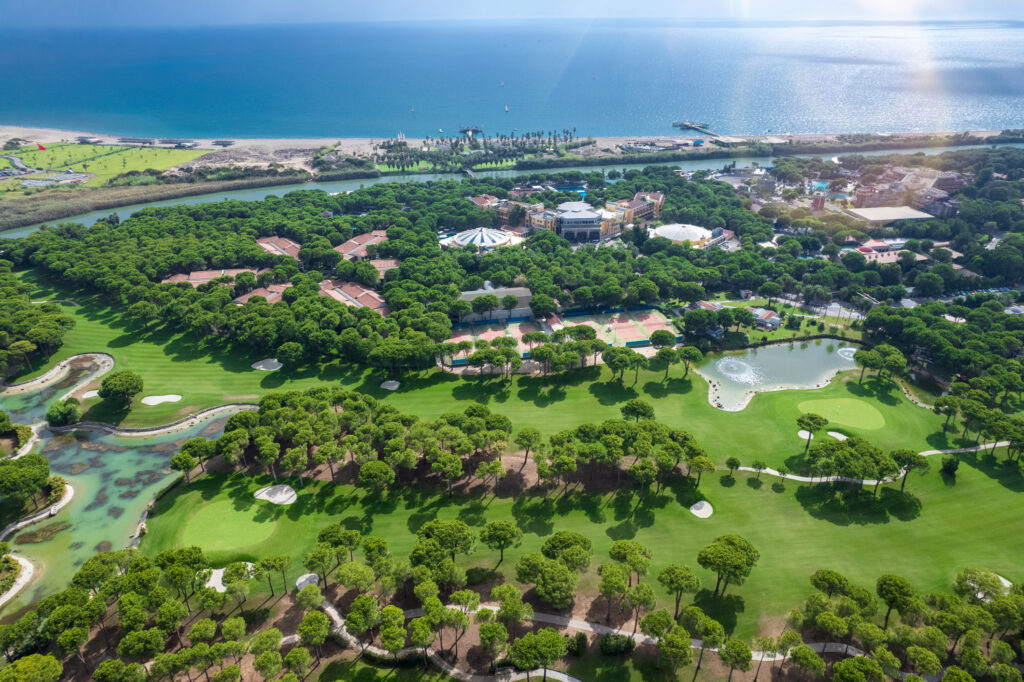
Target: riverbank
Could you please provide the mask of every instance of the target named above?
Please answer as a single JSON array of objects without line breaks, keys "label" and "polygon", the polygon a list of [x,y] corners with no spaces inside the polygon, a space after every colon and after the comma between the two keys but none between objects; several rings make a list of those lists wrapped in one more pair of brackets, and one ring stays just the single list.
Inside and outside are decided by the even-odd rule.
[{"label": "riverbank", "polygon": [[[338,156],[368,159],[384,139],[364,138],[235,139],[227,149],[213,145],[214,139],[194,139],[198,148],[210,151],[188,166],[251,168],[284,167],[286,175],[260,175],[234,180],[220,180],[107,187],[61,185],[26,194],[7,191],[0,200],[0,232],[70,218],[89,213],[200,196],[279,186],[296,188],[338,181],[395,181],[462,177],[457,172],[441,173],[425,167],[400,171],[381,169],[311,172],[314,152],[325,147],[333,147]],[[800,134],[776,136],[739,136],[728,139],[731,146],[678,146],[710,137],[681,130],[676,136],[638,137],[602,137],[565,155],[545,155],[519,160],[501,167],[473,166],[477,174],[511,176],[539,172],[591,172],[628,165],[676,164],[714,168],[717,161],[743,163],[780,156],[892,152],[942,151],[996,142],[1008,144],[1024,142],[1024,138],[1006,138],[997,130],[979,130],[960,133],[901,133],[888,135]],[[78,137],[94,137],[106,142],[117,142],[117,136],[69,130],[0,125],[0,142],[15,138],[38,144],[73,141]],[[660,148],[654,152],[623,151],[622,146],[633,144]],[[430,142],[421,139],[407,139],[408,145],[414,149]]]}]

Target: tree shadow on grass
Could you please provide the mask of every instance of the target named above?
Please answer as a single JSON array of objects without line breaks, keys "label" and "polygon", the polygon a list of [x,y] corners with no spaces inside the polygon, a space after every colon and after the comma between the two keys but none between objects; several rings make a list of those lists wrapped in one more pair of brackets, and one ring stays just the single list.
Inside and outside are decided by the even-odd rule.
[{"label": "tree shadow on grass", "polygon": [[685,379],[678,377],[673,378],[671,377],[666,381],[649,381],[643,384],[642,389],[644,393],[654,399],[661,399],[675,395],[682,395],[690,393],[693,389],[692,382],[689,378]]},{"label": "tree shadow on grass", "polygon": [[897,385],[890,381],[866,377],[863,383],[851,381],[842,382],[847,391],[857,397],[864,398],[872,398],[888,406],[897,405],[902,392]]},{"label": "tree shadow on grass", "polygon": [[920,516],[921,502],[917,497],[908,492],[901,493],[897,490],[885,487],[877,498],[868,490],[856,489],[845,484],[819,484],[801,486],[796,492],[795,498],[811,516],[842,526],[855,524],[860,525],[889,523],[893,519],[904,521],[912,520]]},{"label": "tree shadow on grass", "polygon": [[485,404],[492,402],[506,402],[511,394],[511,383],[496,376],[484,375],[482,376],[464,376],[461,383],[453,387],[451,394],[454,400],[474,401]]},{"label": "tree shadow on grass", "polygon": [[568,395],[561,384],[552,381],[552,377],[521,377],[518,382],[517,399],[531,403],[538,407],[545,407],[565,400]]},{"label": "tree shadow on grass", "polygon": [[697,592],[694,598],[693,604],[699,607],[708,615],[721,623],[727,633],[731,634],[735,629],[740,615],[745,609],[745,600],[738,594],[730,594],[727,590],[736,588],[735,584],[731,584],[726,588],[727,594],[714,595],[710,589],[704,588]]},{"label": "tree shadow on grass", "polygon": [[764,484],[763,480],[754,476],[749,476],[746,480],[746,485],[750,488],[756,490],[760,490]]},{"label": "tree shadow on grass", "polygon": [[638,393],[633,387],[620,385],[617,381],[610,381],[606,382],[594,382],[588,387],[588,391],[596,398],[601,405],[610,406],[638,397]]},{"label": "tree shadow on grass", "polygon": [[543,537],[552,533],[554,529],[553,519],[556,509],[556,504],[554,500],[546,497],[538,498],[530,496],[518,499],[512,504],[511,512],[519,527],[526,533],[531,533]]}]

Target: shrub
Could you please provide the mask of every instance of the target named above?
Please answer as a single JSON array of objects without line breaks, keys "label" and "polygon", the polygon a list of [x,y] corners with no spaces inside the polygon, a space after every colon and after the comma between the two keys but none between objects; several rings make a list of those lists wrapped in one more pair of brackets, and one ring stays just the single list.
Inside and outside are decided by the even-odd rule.
[{"label": "shrub", "polygon": [[19,449],[31,439],[33,435],[33,431],[29,426],[20,424],[13,425],[13,430],[17,442],[15,449]]},{"label": "shrub", "polygon": [[574,635],[565,635],[567,646],[567,650],[570,655],[577,656],[581,656],[585,654],[588,646],[588,639],[586,634],[582,632],[578,632]]},{"label": "shrub", "polygon": [[951,454],[943,456],[941,467],[942,473],[949,476],[955,476],[959,466],[960,462],[959,458],[956,455]]},{"label": "shrub", "polygon": [[635,647],[635,641],[629,636],[617,634],[605,634],[599,640],[599,647],[602,654],[609,655],[617,655],[626,654],[632,652]]},{"label": "shrub", "polygon": [[60,501],[63,497],[66,490],[66,480],[62,477],[58,475],[54,475],[50,477],[48,484],[50,491],[48,497],[47,505],[53,505]]}]

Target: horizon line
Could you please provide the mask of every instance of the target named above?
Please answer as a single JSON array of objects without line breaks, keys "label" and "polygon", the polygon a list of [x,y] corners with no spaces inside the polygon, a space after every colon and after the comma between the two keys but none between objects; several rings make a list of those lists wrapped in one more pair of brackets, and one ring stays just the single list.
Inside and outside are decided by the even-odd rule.
[{"label": "horizon line", "polygon": [[690,24],[726,24],[751,27],[767,27],[799,25],[818,26],[917,26],[958,24],[1019,26],[1024,25],[1024,18],[933,18],[921,20],[901,19],[832,18],[826,19],[751,19],[736,17],[710,17],[652,16],[602,17],[552,16],[480,17],[437,17],[404,19],[376,18],[347,20],[307,21],[288,21],[225,23],[171,23],[149,24],[136,23],[114,24],[49,24],[39,23],[9,24],[0,28],[0,32],[25,29],[67,30],[100,29],[236,28],[255,27],[354,25],[375,24],[386,25],[452,23],[459,24],[488,23],[521,24],[540,20],[574,22],[580,25],[599,23],[622,23],[639,24],[651,22],[674,22]]}]

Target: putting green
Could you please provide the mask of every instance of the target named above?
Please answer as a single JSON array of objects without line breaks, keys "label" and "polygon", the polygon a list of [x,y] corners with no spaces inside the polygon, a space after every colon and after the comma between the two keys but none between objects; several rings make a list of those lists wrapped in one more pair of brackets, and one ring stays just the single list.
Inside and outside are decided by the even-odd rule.
[{"label": "putting green", "polygon": [[272,504],[266,502],[254,503],[238,510],[234,500],[220,500],[200,507],[188,518],[181,532],[181,541],[184,546],[195,546],[215,548],[219,550],[238,550],[263,542],[272,536],[277,528],[277,514],[267,514],[266,508]]},{"label": "putting green", "polygon": [[798,408],[802,413],[816,413],[828,419],[830,423],[868,430],[876,430],[885,426],[886,422],[885,418],[874,406],[863,400],[852,398],[839,398],[837,399],[824,399],[810,400],[799,403]]}]

